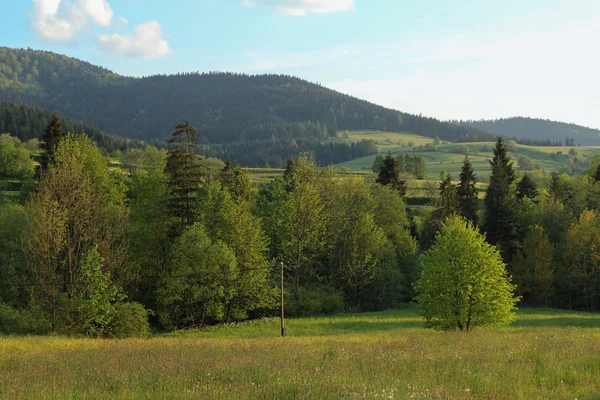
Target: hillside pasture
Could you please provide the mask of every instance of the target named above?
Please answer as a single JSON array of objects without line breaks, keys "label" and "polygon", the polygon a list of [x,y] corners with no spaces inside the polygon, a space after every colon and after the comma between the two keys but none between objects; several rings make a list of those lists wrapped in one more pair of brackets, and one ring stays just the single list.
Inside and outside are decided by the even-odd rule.
[{"label": "hillside pasture", "polygon": [[[426,151],[406,146],[409,141],[418,146],[433,142],[433,139],[409,133],[379,132],[374,134],[367,134],[363,132],[351,131],[348,138],[341,138],[335,139],[351,142],[369,138],[377,141],[381,155],[390,151],[395,155],[402,153],[419,153],[425,158],[428,176],[437,180],[442,169],[458,178],[464,157],[460,150],[465,146],[469,148],[469,155],[475,172],[481,181],[488,181],[491,170],[489,162],[493,156],[492,150],[495,143],[491,142],[454,143],[439,144],[435,151]],[[578,146],[574,147],[544,146],[533,146],[517,145],[516,150],[508,153],[518,168],[518,159],[522,156],[528,157],[534,165],[548,172],[558,172],[568,165],[569,160],[574,158],[568,152],[573,148],[577,153],[576,157],[586,162],[600,152],[600,146]],[[336,168],[346,167],[351,171],[370,171],[375,157],[375,155],[355,159],[344,163],[337,164]],[[521,172],[532,172],[531,168]],[[401,141],[405,146],[397,145]]]},{"label": "hillside pasture", "polygon": [[421,398],[466,399],[595,399],[600,391],[600,315],[545,309],[527,309],[519,311],[517,321],[507,328],[477,331],[468,334],[456,332],[440,332],[424,329],[422,320],[413,308],[396,311],[287,320],[287,338],[279,337],[279,320],[271,319],[157,336],[147,339],[104,340],[45,337],[0,338],[0,399],[37,398],[105,399],[110,398],[133,399],[167,398],[172,399],[325,399],[358,398],[408,399]]}]

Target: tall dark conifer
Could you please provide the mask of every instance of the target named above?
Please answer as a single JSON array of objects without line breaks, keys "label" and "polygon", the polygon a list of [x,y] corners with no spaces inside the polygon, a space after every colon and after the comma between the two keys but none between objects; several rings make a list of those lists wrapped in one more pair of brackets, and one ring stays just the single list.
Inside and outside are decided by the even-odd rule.
[{"label": "tall dark conifer", "polygon": [[517,200],[521,200],[525,197],[532,199],[538,195],[537,188],[535,183],[527,173],[522,178],[517,185]]},{"label": "tall dark conifer", "polygon": [[465,156],[460,176],[460,182],[457,188],[457,192],[460,214],[468,220],[472,222],[475,227],[478,223],[478,195],[476,187],[476,177],[473,171],[471,162],[468,156]]},{"label": "tall dark conifer", "polygon": [[54,154],[57,146],[60,141],[66,134],[63,130],[61,121],[56,113],[53,113],[50,122],[45,131],[43,138],[43,143],[41,146],[45,152],[42,156],[40,164],[41,164],[42,170],[46,169],[49,163],[51,163],[54,159]]},{"label": "tall dark conifer", "polygon": [[492,171],[490,176],[490,180],[485,199],[485,213],[484,230],[487,234],[487,239],[491,244],[498,245],[506,262],[510,261],[514,254],[516,243],[517,231],[516,227],[517,213],[517,203],[514,186],[515,174],[511,160],[508,154],[507,148],[502,138],[499,138],[494,149],[494,156],[491,162]]},{"label": "tall dark conifer", "polygon": [[438,195],[434,199],[433,204],[437,208],[429,214],[425,223],[421,238],[421,246],[425,249],[429,248],[433,242],[436,234],[441,228],[446,219],[450,216],[459,212],[459,199],[456,192],[456,187],[452,182],[452,177],[449,173],[440,183]]},{"label": "tall dark conifer", "polygon": [[402,197],[406,197],[406,182],[400,178],[399,173],[399,163],[397,159],[393,157],[392,153],[389,151],[382,163],[376,182],[381,184],[385,186],[390,186],[394,189],[398,191]]},{"label": "tall dark conifer", "polygon": [[197,141],[195,135],[195,131],[190,125],[188,121],[184,123],[176,126],[176,131],[172,134],[172,138],[168,142],[171,146],[168,152],[167,157],[166,172],[169,178],[169,206],[173,215],[181,221],[180,233],[188,226],[194,223],[195,219],[195,202],[202,177],[198,158],[195,154]]}]

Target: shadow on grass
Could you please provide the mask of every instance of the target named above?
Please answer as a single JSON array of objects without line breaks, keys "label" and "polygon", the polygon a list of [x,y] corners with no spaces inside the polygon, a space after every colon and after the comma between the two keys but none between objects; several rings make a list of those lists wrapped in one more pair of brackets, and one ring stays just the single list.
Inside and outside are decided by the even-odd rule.
[{"label": "shadow on grass", "polygon": [[600,313],[581,312],[555,309],[533,308],[523,308],[518,311],[517,320],[510,325],[513,327],[569,327],[592,328],[600,328]]}]

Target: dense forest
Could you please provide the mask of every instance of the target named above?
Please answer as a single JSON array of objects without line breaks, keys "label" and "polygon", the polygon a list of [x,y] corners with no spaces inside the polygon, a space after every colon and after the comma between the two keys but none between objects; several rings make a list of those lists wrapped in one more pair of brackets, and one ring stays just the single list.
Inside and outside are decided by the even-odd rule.
[{"label": "dense forest", "polygon": [[[600,130],[585,127],[577,125],[541,119],[519,117],[511,118],[491,120],[467,121],[451,121],[458,125],[471,127],[483,130],[501,136],[511,138],[516,138],[517,142],[522,144],[541,145],[574,145],[595,146],[600,145]],[[569,144],[565,143],[569,140]]]},{"label": "dense forest", "polygon": [[[493,140],[494,136],[479,129],[461,126],[429,118],[403,113],[360,100],[294,77],[279,75],[261,75],[255,76],[227,73],[196,73],[132,78],[120,76],[108,70],[71,58],[45,51],[19,50],[2,47],[0,51],[0,101],[37,106],[95,126],[104,131],[125,137],[148,141],[156,139],[165,140],[169,132],[178,121],[187,120],[196,128],[202,145],[220,145],[213,151],[250,166],[279,165],[279,159],[271,155],[279,152],[269,148],[288,148],[293,140],[304,143],[301,149],[327,153],[328,146],[319,147],[321,143],[334,136],[341,130],[361,130],[406,131],[450,141],[472,141]],[[247,146],[267,149],[252,158],[243,149]],[[333,153],[343,153],[343,148],[333,144]],[[279,157],[286,159],[287,152]],[[339,159],[328,155],[328,159]]]},{"label": "dense forest", "polygon": [[[52,113],[48,111],[25,105],[18,105],[7,103],[0,103],[0,133],[7,133],[17,138],[23,142],[33,139],[41,140],[45,130],[52,118]],[[61,117],[61,122],[64,130],[73,133],[85,133],[102,149],[109,153],[119,150],[123,151],[132,148],[142,148],[146,145],[141,141],[120,137],[102,132],[95,127],[71,120],[67,118]]]},{"label": "dense forest", "polygon": [[[418,157],[396,157],[391,153],[377,160],[370,177],[339,174],[319,168],[307,153],[287,161],[283,174],[258,188],[246,171],[232,163],[199,157],[195,130],[188,122],[177,125],[166,151],[150,146],[122,151],[120,168],[109,167],[108,160],[86,134],[67,133],[56,116],[44,130],[41,164],[35,173],[31,155],[41,150],[10,135],[0,135],[0,178],[25,181],[20,193],[0,190],[0,333],[57,333],[80,336],[113,337],[144,335],[151,329],[160,331],[188,328],[274,315],[277,305],[279,263],[284,263],[286,308],[289,316],[299,316],[386,309],[400,306],[414,299],[423,265],[438,265],[446,253],[436,243],[456,240],[451,231],[471,242],[459,243],[453,248],[468,248],[487,257],[493,252],[496,276],[510,288],[514,282],[521,304],[597,311],[600,299],[600,276],[597,263],[600,258],[600,156],[593,160],[584,175],[547,175],[541,170],[521,176],[514,167],[503,139],[496,142],[484,207],[480,208],[475,174],[466,155],[458,181],[446,174],[427,208],[405,208],[406,179],[418,173]],[[464,258],[466,253],[459,251],[453,257]]]}]

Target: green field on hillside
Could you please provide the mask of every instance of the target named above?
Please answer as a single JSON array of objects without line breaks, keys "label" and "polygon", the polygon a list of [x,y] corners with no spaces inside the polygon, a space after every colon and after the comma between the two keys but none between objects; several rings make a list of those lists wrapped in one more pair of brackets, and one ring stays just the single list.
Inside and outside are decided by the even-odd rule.
[{"label": "green field on hillside", "polygon": [[596,399],[600,390],[600,315],[545,309],[526,309],[518,311],[518,320],[507,328],[477,331],[468,334],[456,332],[437,332],[423,328],[423,321],[413,308],[394,311],[289,320],[287,324],[288,337],[279,338],[279,320],[271,319],[152,337],[148,339],[102,340],[47,337],[0,338],[0,399],[36,398],[101,399],[113,398],[128,399],[299,399],[381,398],[388,399],[433,398],[460,399]]},{"label": "green field on hillside", "polygon": [[[416,146],[432,143],[432,139],[408,133],[381,132],[370,134],[360,131],[348,132],[348,138],[341,138],[335,139],[350,142],[365,139],[372,139],[377,141],[381,154],[385,154],[390,151],[395,155],[402,152],[417,153],[421,154],[426,160],[428,177],[436,179],[442,170],[458,178],[464,157],[460,152],[461,146],[467,146],[474,170],[480,180],[487,181],[491,170],[488,160],[493,157],[492,149],[494,142],[459,143],[448,143],[437,146],[436,151],[417,150]],[[528,157],[536,165],[547,172],[557,172],[566,167],[571,157],[568,153],[571,147],[517,145],[516,151],[509,153],[517,168],[517,160],[522,156]],[[346,167],[351,171],[370,171],[375,155],[358,158],[344,163],[337,164],[336,168]],[[600,147],[592,147],[576,146],[577,157],[584,161],[600,153]],[[408,147],[408,142],[412,142],[413,147]],[[564,153],[559,155],[558,151]]]}]

